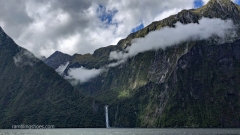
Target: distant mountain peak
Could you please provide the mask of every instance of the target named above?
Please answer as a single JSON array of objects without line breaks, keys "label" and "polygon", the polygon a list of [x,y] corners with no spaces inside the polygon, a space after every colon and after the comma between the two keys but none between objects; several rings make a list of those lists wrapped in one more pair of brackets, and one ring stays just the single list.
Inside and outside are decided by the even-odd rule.
[{"label": "distant mountain peak", "polygon": [[191,9],[193,10],[189,10],[196,15],[203,17],[212,18],[229,19],[231,19],[237,23],[239,23],[240,19],[240,6],[234,3],[230,0],[210,0],[207,4],[197,9]]},{"label": "distant mountain peak", "polygon": [[207,4],[200,8],[195,10],[194,12],[199,13],[201,15],[217,18],[228,19],[233,19],[234,21],[238,21],[239,19],[239,11],[240,7],[236,4],[234,3],[230,0],[210,0]]},{"label": "distant mountain peak", "polygon": [[56,51],[52,54],[65,54],[59,51]]},{"label": "distant mountain peak", "polygon": [[65,64],[72,58],[70,55],[63,53],[59,51],[54,52],[51,56],[49,56],[46,60],[45,58],[44,63],[53,68],[53,69],[57,69],[60,65]]},{"label": "distant mountain peak", "polygon": [[223,8],[229,7],[227,8],[232,7],[236,7],[236,4],[234,3],[230,0],[211,0],[206,4],[208,7],[215,6],[219,6]]},{"label": "distant mountain peak", "polygon": [[63,53],[59,51],[56,51],[51,55],[48,57],[56,57],[57,56],[58,57],[63,55],[70,56],[70,55]]}]

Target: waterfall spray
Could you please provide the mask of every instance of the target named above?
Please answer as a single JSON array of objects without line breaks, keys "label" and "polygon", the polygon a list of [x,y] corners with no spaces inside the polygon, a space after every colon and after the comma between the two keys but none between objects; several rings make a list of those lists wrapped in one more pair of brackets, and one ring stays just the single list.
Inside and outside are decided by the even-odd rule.
[{"label": "waterfall spray", "polygon": [[109,128],[110,127],[109,124],[108,111],[108,105],[105,105],[105,112],[106,124],[106,128]]}]

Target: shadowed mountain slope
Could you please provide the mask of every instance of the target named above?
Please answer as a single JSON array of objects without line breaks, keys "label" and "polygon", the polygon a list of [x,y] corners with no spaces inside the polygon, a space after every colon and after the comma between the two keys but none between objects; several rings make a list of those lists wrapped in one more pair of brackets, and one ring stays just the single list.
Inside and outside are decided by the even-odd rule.
[{"label": "shadowed mountain slope", "polygon": [[65,80],[60,76],[51,68],[46,65],[27,50],[16,45],[12,39],[4,33],[4,32],[0,27],[0,96],[0,128],[10,128],[14,125],[26,124],[27,125],[55,125],[55,127],[104,127],[104,118],[103,105],[93,99],[84,97],[77,91]]}]

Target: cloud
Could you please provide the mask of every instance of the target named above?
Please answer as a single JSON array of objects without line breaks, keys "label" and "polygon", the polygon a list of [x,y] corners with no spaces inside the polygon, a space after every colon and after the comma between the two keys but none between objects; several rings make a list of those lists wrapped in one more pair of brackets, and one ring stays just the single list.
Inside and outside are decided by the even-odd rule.
[{"label": "cloud", "polygon": [[26,27],[34,21],[31,17],[28,16],[26,10],[26,4],[25,6],[24,2],[20,2],[17,0],[7,0],[9,1],[4,0],[0,0],[0,17],[1,15],[0,24],[2,25],[1,27],[12,37],[19,37]]},{"label": "cloud", "polygon": [[81,68],[72,68],[68,70],[68,76],[64,77],[67,79],[73,80],[72,82],[75,86],[78,83],[84,83],[97,76],[103,72],[104,72],[104,69],[87,69],[83,67],[79,67]]},{"label": "cloud", "polygon": [[[57,50],[71,55],[77,53],[81,54],[92,53],[95,49],[117,43],[120,39],[124,38],[131,33],[132,29],[137,27],[141,23],[145,26],[149,25],[158,16],[163,16],[168,10],[171,15],[182,9],[186,9],[193,8],[193,0],[162,0],[160,3],[159,0],[130,0],[132,1],[126,0],[117,1],[109,0],[73,0],[69,1],[63,0],[42,0],[40,1],[24,0],[19,3],[17,0],[0,0],[0,24],[7,34],[14,39],[16,43],[32,52],[39,57],[43,55],[48,56]],[[175,12],[171,12],[173,9]]]},{"label": "cloud", "polygon": [[110,53],[110,59],[114,59],[121,60],[137,55],[139,53],[151,50],[157,50],[161,48],[164,49],[167,47],[179,44],[179,43],[190,40],[202,40],[207,39],[213,36],[216,36],[220,38],[219,41],[223,41],[230,36],[234,36],[236,34],[235,31],[235,27],[232,21],[230,20],[213,19],[205,18],[201,18],[203,19],[199,20],[199,24],[195,23],[188,24],[186,25],[182,24],[179,22],[175,24],[175,28],[166,27],[160,30],[149,33],[145,38],[140,38],[133,41],[132,40],[132,45],[129,47],[124,51],[119,51],[121,52],[114,51]]},{"label": "cloud", "polygon": [[66,69],[69,64],[69,62],[66,62],[66,64],[60,65],[56,70],[57,73],[61,75],[63,75],[64,70]]},{"label": "cloud", "polygon": [[[34,53],[35,56],[39,57],[43,55],[47,57],[56,51],[60,51],[72,55],[76,53],[80,54],[93,53],[98,48],[110,45],[114,45],[121,39],[125,37],[141,24],[145,26],[149,25],[152,21],[157,21],[177,13],[183,9],[187,9],[194,8],[194,0],[161,0],[161,2],[158,0],[123,0],[119,1],[107,0],[72,0],[68,1],[64,0],[34,0],[24,0],[20,2],[17,0],[0,0],[0,25],[9,36],[13,38],[16,43]],[[208,0],[204,0],[205,4]],[[235,0],[236,2],[240,0]]]},{"label": "cloud", "polygon": [[36,63],[40,61],[30,52],[26,50],[21,50],[20,52],[16,54],[13,58],[14,62],[17,67],[22,67],[28,65],[32,66]]},{"label": "cloud", "polygon": [[[108,68],[113,68],[118,66],[125,62],[125,60],[119,60],[121,61],[114,62],[107,65],[103,66],[99,69],[94,69],[96,68],[90,69],[88,69],[84,67],[76,68],[72,68],[68,69],[68,75],[64,76],[65,79],[69,80],[72,85],[82,84],[89,81],[94,78],[98,76],[102,73],[106,72],[110,69]],[[62,65],[57,68],[59,69],[56,69],[56,73],[57,72],[61,75],[63,75],[64,70],[65,70],[69,63],[68,61],[65,65]]]}]

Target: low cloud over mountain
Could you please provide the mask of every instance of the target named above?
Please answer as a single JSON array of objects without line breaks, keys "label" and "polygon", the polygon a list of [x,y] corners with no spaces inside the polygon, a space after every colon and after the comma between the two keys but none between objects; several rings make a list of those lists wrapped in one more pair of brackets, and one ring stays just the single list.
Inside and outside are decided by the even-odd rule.
[{"label": "low cloud over mountain", "polygon": [[128,47],[124,52],[120,51],[121,52],[114,51],[110,53],[110,59],[115,59],[119,60],[126,59],[130,57],[132,57],[140,53],[151,50],[157,50],[161,48],[164,49],[167,47],[179,44],[180,43],[190,40],[200,40],[207,39],[213,36],[216,36],[220,38],[218,42],[224,41],[226,37],[227,38],[235,36],[235,27],[232,21],[230,20],[212,19],[206,18],[202,18],[199,22],[199,24],[195,23],[194,25],[193,23],[185,25],[186,24],[176,23],[175,28],[166,27],[160,30],[156,31],[153,32],[149,34],[144,38],[140,38],[133,41],[131,46]]}]

